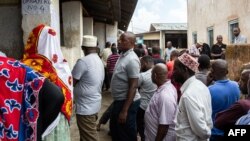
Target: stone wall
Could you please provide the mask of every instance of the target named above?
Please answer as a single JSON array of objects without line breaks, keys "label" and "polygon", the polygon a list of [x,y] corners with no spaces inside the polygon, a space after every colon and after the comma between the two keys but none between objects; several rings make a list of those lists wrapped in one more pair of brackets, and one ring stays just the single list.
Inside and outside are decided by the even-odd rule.
[{"label": "stone wall", "polygon": [[239,80],[240,75],[243,65],[244,64],[250,62],[250,44],[244,44],[240,45],[228,45],[226,51],[226,59],[228,63],[229,67],[229,78],[233,80]]}]

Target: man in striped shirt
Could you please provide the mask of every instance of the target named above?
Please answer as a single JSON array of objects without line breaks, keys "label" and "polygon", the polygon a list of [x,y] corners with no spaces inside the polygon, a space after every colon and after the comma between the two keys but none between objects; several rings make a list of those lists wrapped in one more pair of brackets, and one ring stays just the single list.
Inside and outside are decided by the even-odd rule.
[{"label": "man in striped shirt", "polygon": [[118,53],[117,48],[115,47],[111,47],[112,54],[108,57],[107,61],[107,65],[108,75],[110,80],[108,81],[111,81],[113,73],[115,66],[116,63],[120,56]]},{"label": "man in striped shirt", "polygon": [[165,65],[160,63],[156,64],[152,71],[152,80],[157,86],[158,87],[156,91],[150,101],[145,113],[144,120],[145,118],[145,141],[176,141],[175,125],[174,121],[177,110],[177,93],[175,87],[172,85],[170,80],[166,79],[167,69]]}]

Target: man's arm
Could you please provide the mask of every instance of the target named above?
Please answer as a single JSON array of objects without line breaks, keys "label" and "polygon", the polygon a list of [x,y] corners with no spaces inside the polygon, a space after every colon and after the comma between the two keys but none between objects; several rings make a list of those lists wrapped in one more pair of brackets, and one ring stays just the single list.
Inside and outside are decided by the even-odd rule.
[{"label": "man's arm", "polygon": [[118,118],[119,123],[124,124],[126,122],[127,114],[129,108],[132,103],[136,93],[136,89],[138,88],[138,78],[129,78],[129,88],[127,96],[127,98],[124,104],[121,113],[120,111],[119,120]]},{"label": "man's arm", "polygon": [[140,68],[140,64],[139,60],[131,60],[130,62],[125,68],[126,71],[128,76],[128,86],[127,99],[126,99],[121,112],[120,113],[118,121],[119,123],[124,124],[126,121],[128,110],[130,106],[133,102],[134,96],[135,98],[136,90],[138,87],[138,83]]},{"label": "man's arm", "polygon": [[155,141],[162,141],[166,135],[168,131],[169,125],[165,125],[159,124],[157,132],[157,137],[156,135]]},{"label": "man's arm", "polygon": [[87,66],[84,61],[83,61],[79,59],[75,65],[72,71],[73,80],[73,84],[74,88],[75,86],[78,82],[84,73],[87,69]]},{"label": "man's arm", "polygon": [[222,54],[217,54],[211,53],[211,56],[214,57],[219,57],[223,54],[221,53]]},{"label": "man's arm", "polygon": [[[191,128],[195,135],[200,137],[200,139],[204,140],[209,138],[211,134],[211,130],[209,126],[206,122],[204,118],[204,114],[201,110],[199,104],[195,101],[191,99],[185,97],[184,99],[183,99],[186,110],[186,111]],[[212,118],[211,120],[211,125],[212,123]]]},{"label": "man's arm", "polygon": [[200,57],[200,55],[193,54],[189,54],[193,57]]}]

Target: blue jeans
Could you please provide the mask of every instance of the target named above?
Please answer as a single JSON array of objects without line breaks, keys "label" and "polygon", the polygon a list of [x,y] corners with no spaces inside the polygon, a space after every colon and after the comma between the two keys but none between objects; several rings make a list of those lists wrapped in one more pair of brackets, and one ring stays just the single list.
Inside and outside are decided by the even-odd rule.
[{"label": "blue jeans", "polygon": [[125,102],[125,100],[121,100],[123,101],[114,101],[114,103],[110,121],[110,125],[112,138],[112,141],[137,141],[137,134],[136,119],[137,111],[139,107],[140,103],[140,100],[134,101],[130,106],[127,115],[127,119],[125,124],[122,124],[118,123],[118,121],[119,115],[122,109]]}]

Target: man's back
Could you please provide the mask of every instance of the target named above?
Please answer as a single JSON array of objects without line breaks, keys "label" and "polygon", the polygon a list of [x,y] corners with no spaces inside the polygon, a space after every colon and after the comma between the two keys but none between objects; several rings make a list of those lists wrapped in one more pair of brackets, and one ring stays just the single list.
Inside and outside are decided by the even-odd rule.
[{"label": "man's back", "polygon": [[149,70],[145,72],[141,73],[140,72],[139,83],[139,92],[141,96],[141,100],[140,107],[141,108],[145,111],[148,105],[150,100],[157,88],[157,87],[152,81],[151,77],[152,73],[152,69]]},{"label": "man's back", "polygon": [[[239,87],[237,83],[233,81],[229,80],[218,80],[220,81],[216,81],[213,85],[209,86],[209,88],[212,100],[212,115],[213,123],[215,120],[215,116],[217,113],[222,111],[228,108],[239,99],[240,93]],[[223,132],[215,128],[212,129],[212,134],[215,135],[223,135]]]},{"label": "man's back", "polygon": [[174,120],[177,110],[177,93],[175,87],[172,85],[170,80],[164,84],[157,89],[155,93],[151,99],[148,107],[145,113],[145,131],[146,141],[151,141],[155,139],[157,135],[157,132],[159,124],[164,125],[169,125],[167,134],[164,138],[164,141],[170,141],[175,140],[176,136],[175,131],[175,127]]},{"label": "man's back", "polygon": [[101,102],[101,89],[104,77],[104,68],[102,62],[99,57],[95,52],[94,54],[90,54],[78,60],[76,67],[72,72],[74,78],[79,78],[79,82],[75,85],[74,92],[76,104],[76,112],[77,114],[86,115],[90,115],[95,113],[100,110]]},{"label": "man's back", "polygon": [[116,54],[112,54],[108,57],[107,62],[107,68],[109,73],[113,73],[116,63],[118,60],[120,56],[118,53]]},{"label": "man's back", "polygon": [[182,85],[181,89],[182,93],[183,93],[179,103],[179,109],[177,112],[176,126],[177,140],[204,140],[208,139],[211,134],[212,123],[211,114],[212,116],[211,103],[211,97],[208,89],[202,82],[198,80],[194,76],[190,78]]},{"label": "man's back", "polygon": [[101,57],[102,55],[102,60],[104,64],[104,66],[106,66],[107,60],[110,54],[111,55],[112,54],[111,49],[112,48],[105,48],[103,51]]}]

